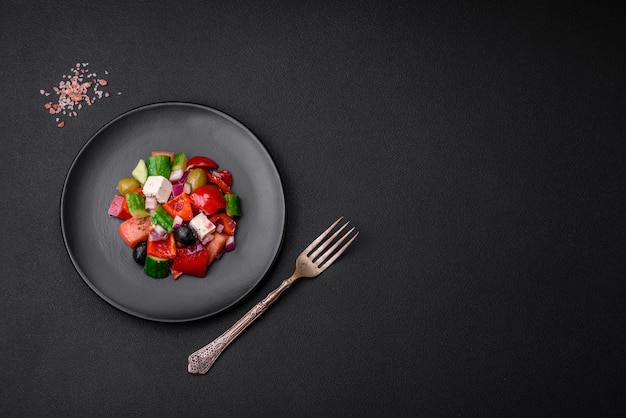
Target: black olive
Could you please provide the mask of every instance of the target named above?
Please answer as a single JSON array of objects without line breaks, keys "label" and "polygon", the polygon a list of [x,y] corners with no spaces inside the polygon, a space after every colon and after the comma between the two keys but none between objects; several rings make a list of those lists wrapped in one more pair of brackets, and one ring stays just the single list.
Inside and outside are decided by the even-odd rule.
[{"label": "black olive", "polygon": [[144,265],[145,263],[147,251],[147,242],[145,241],[140,243],[133,249],[133,258],[136,263],[140,265]]},{"label": "black olive", "polygon": [[196,236],[194,232],[191,228],[186,225],[181,225],[176,229],[175,234],[175,240],[182,244],[182,245],[187,246],[193,245],[196,241]]}]

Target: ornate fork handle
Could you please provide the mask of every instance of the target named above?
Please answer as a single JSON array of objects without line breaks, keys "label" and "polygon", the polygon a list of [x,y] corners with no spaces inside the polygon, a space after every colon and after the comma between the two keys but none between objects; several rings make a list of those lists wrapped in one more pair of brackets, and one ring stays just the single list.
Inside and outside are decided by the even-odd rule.
[{"label": "ornate fork handle", "polygon": [[269,306],[277,300],[280,295],[300,277],[316,277],[332,264],[350,245],[360,232],[353,233],[354,227],[339,238],[337,238],[349,223],[346,223],[333,233],[331,232],[344,217],[340,217],[308,246],[297,258],[294,273],[261,301],[225,332],[212,342],[188,356],[188,372],[195,374],[203,374],[207,373],[221,353],[249,326],[266,311]]},{"label": "ornate fork handle", "polygon": [[284,281],[274,290],[267,295],[264,299],[259,302],[240,319],[221,335],[212,342],[189,355],[188,360],[188,372],[194,374],[206,374],[210,368],[224,350],[249,326],[266,311],[269,306],[276,301],[281,294],[298,278],[294,275]]}]

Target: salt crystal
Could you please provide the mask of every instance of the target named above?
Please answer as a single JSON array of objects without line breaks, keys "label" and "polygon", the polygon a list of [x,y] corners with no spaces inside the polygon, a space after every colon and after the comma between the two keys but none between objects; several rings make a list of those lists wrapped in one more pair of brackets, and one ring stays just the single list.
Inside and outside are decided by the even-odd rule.
[{"label": "salt crystal", "polygon": [[[69,73],[62,76],[62,80],[58,83],[58,87],[52,87],[58,97],[58,101],[55,105],[49,102],[45,105],[50,114],[63,115],[70,118],[78,116],[77,110],[81,110],[85,104],[91,106],[98,99],[102,99],[102,97],[110,97],[109,93],[99,88],[108,84],[106,80],[96,78],[94,83],[90,81],[85,82],[86,79],[97,77],[97,73],[88,71],[87,67],[89,63],[77,63],[75,66],[69,69]],[[57,116],[56,121],[60,128],[66,123]],[[40,89],[40,95],[49,96],[50,92]],[[104,70],[105,74],[109,74],[108,70]],[[117,92],[118,97],[122,92]]]}]

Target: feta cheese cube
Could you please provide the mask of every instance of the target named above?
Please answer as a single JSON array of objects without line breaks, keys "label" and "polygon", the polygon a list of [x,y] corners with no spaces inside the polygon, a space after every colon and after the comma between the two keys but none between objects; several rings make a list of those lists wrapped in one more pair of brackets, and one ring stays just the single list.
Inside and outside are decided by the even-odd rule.
[{"label": "feta cheese cube", "polygon": [[167,202],[172,192],[172,185],[170,181],[166,178],[162,176],[149,176],[144,184],[143,189],[143,194],[146,196],[154,196],[159,203],[163,203]]},{"label": "feta cheese cube", "polygon": [[216,228],[215,224],[212,223],[205,214],[199,213],[189,222],[189,226],[196,234],[197,238],[202,242],[206,237],[214,232]]}]

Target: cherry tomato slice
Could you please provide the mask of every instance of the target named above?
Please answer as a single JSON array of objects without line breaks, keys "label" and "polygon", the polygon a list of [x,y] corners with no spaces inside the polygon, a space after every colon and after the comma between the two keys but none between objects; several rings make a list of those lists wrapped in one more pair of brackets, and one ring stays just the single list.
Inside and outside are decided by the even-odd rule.
[{"label": "cherry tomato slice", "polygon": [[226,202],[221,190],[215,185],[210,183],[199,187],[190,195],[191,202],[194,207],[201,210],[208,216],[213,214],[225,208]]},{"label": "cherry tomato slice", "polygon": [[208,182],[217,185],[224,194],[228,194],[232,193],[230,188],[228,184],[217,174],[217,172],[204,168],[204,169],[207,179]]},{"label": "cherry tomato slice", "polygon": [[196,167],[204,167],[212,169],[218,168],[218,164],[214,161],[207,157],[203,156],[194,156],[188,160],[186,168],[188,169]]},{"label": "cherry tomato slice", "polygon": [[212,264],[215,260],[220,258],[224,252],[225,245],[228,238],[228,235],[221,233],[216,233],[211,241],[210,240],[206,247],[209,257],[208,255],[207,265]]}]

